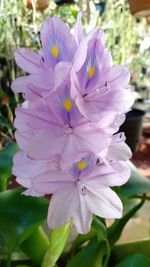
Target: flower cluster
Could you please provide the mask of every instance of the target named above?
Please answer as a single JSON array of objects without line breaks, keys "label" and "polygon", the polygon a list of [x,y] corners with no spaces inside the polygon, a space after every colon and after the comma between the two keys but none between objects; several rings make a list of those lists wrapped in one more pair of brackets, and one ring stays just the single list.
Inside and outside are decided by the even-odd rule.
[{"label": "flower cluster", "polygon": [[131,152],[125,141],[124,133],[117,133],[125,118],[125,114],[133,104],[133,100],[129,85],[130,75],[126,67],[113,65],[111,55],[105,45],[104,32],[100,29],[95,29],[85,36],[82,29],[81,14],[79,14],[74,29],[74,37],[70,32],[67,26],[57,17],[47,18],[43,23],[40,34],[42,47],[38,54],[25,48],[18,49],[15,53],[16,62],[28,75],[16,79],[12,84],[12,91],[22,93],[25,101],[22,107],[16,109],[16,116],[15,123],[16,131],[15,136],[21,151],[15,155],[14,160],[13,172],[18,182],[26,188],[25,195],[42,196],[46,194],[52,194],[48,214],[48,224],[51,229],[65,224],[71,218],[79,233],[89,232],[93,214],[106,218],[120,218],[122,214],[122,204],[118,196],[111,188],[126,183],[130,176],[130,171],[126,162],[131,156]]}]

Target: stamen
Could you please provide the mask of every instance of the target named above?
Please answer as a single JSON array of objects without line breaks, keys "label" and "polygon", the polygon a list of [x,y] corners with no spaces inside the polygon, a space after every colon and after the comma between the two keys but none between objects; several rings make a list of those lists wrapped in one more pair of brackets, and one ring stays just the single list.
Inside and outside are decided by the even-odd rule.
[{"label": "stamen", "polygon": [[94,76],[95,72],[95,67],[92,65],[88,70],[88,75],[90,79]]},{"label": "stamen", "polygon": [[66,99],[64,103],[63,104],[64,107],[67,112],[70,112],[73,106],[73,104],[70,99]]},{"label": "stamen", "polygon": [[51,51],[52,55],[56,60],[58,58],[59,52],[58,47],[55,45],[53,45]]},{"label": "stamen", "polygon": [[81,189],[81,193],[82,195],[86,195],[86,190],[87,192],[86,186],[82,186]]}]

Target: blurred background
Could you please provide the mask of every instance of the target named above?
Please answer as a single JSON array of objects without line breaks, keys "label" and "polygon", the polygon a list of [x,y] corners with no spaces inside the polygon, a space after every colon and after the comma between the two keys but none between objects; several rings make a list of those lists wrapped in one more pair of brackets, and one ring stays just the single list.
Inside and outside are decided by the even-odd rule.
[{"label": "blurred background", "polygon": [[[90,31],[93,27],[100,27],[105,30],[107,47],[111,52],[115,64],[121,64],[125,65],[130,69],[132,90],[135,97],[135,103],[133,109],[128,114],[125,122],[120,130],[126,131],[127,141],[133,152],[133,156],[132,160],[141,174],[150,178],[150,0],[78,0],[15,0],[1,0],[0,4],[0,102],[0,189],[1,191],[9,185],[9,188],[15,186],[11,176],[12,156],[18,149],[14,141],[14,128],[13,124],[14,116],[14,109],[22,103],[22,99],[20,95],[14,95],[10,88],[11,82],[23,73],[15,64],[13,55],[16,48],[21,47],[26,47],[38,51],[40,47],[39,30],[41,24],[46,17],[55,15],[61,17],[72,29],[75,24],[78,12],[82,10],[83,16],[83,27],[86,32]],[[141,235],[147,236],[149,220],[149,206],[146,206],[144,213],[142,210],[141,217],[144,225],[141,229],[141,222],[137,221],[137,225],[140,225]],[[127,226],[132,229],[130,234],[131,238],[135,234],[131,225]],[[122,238],[126,240],[126,232]],[[139,234],[136,227],[136,235]]]}]

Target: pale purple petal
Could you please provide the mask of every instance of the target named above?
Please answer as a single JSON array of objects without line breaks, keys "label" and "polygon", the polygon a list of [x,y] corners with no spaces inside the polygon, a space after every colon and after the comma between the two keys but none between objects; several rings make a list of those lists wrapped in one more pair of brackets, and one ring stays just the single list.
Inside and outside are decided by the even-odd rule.
[{"label": "pale purple petal", "polygon": [[113,161],[118,160],[127,160],[131,158],[132,157],[132,153],[130,148],[129,147],[125,142],[126,139],[124,133],[119,133],[112,136],[112,140],[110,144],[108,149],[107,156],[108,159]]},{"label": "pale purple petal", "polygon": [[59,63],[55,66],[55,70],[54,75],[55,75],[54,82],[55,80],[54,88],[56,89],[64,83],[67,78],[68,74],[69,75],[71,68],[71,64],[68,62],[61,62]]},{"label": "pale purple petal", "polygon": [[84,36],[82,25],[82,14],[83,13],[79,12],[77,17],[77,21],[74,27],[74,35],[77,46],[79,45],[81,41]]},{"label": "pale purple petal", "polygon": [[26,48],[20,48],[16,50],[14,54],[15,60],[18,66],[25,71],[29,73],[39,73],[41,69],[41,60],[42,60],[40,55],[39,54],[32,51]]},{"label": "pale purple petal", "polygon": [[73,215],[73,220],[76,227],[78,233],[83,234],[85,234],[90,231],[90,229],[92,221],[93,216],[91,212],[91,211],[88,210],[85,198],[83,195],[82,196],[78,190],[78,205],[76,209],[74,210]]},{"label": "pale purple petal", "polygon": [[101,44],[104,45],[105,43],[104,32],[102,30],[98,29],[94,29],[84,38],[82,40],[75,54],[74,58],[73,67],[77,73],[80,70],[86,59],[88,50],[88,44],[90,40],[100,40]]},{"label": "pale purple petal", "polygon": [[66,191],[65,189],[59,191],[52,196],[49,207],[48,214],[48,225],[51,229],[56,228],[62,226],[73,216],[74,210],[76,210],[78,202],[78,194],[76,185],[71,185],[69,189],[68,187]]},{"label": "pale purple petal", "polygon": [[32,187],[36,192],[44,194],[50,194],[55,193],[60,190],[65,189],[67,192],[67,188],[69,189],[71,185],[72,185],[74,181],[70,175],[70,177],[68,176],[60,170],[58,169],[54,170],[50,170],[50,167],[49,170],[45,171],[46,172],[36,177],[30,182],[32,183]]},{"label": "pale purple petal", "polygon": [[76,44],[74,39],[65,23],[60,19],[57,17],[53,17],[51,18],[47,18],[44,22],[41,29],[41,38],[43,49],[44,58],[49,65],[50,67],[54,67],[58,62],[63,61],[72,61],[76,48]]},{"label": "pale purple petal", "polygon": [[109,187],[104,186],[97,187],[99,186],[92,186],[92,180],[90,184],[86,184],[86,188],[87,190],[85,199],[88,209],[93,213],[103,218],[111,219],[116,218],[120,218],[122,217],[123,207],[121,201],[115,192],[110,189]]}]

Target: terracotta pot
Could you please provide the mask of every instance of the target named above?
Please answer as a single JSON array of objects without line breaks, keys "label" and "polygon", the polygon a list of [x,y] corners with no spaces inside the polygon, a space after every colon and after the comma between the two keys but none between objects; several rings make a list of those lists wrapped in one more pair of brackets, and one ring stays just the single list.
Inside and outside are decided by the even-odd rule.
[{"label": "terracotta pot", "polygon": [[139,16],[141,17],[145,17],[149,15],[150,15],[150,0],[128,0],[130,5],[130,9],[132,14],[137,17]]},{"label": "terracotta pot", "polygon": [[[36,10],[41,10],[41,11],[45,9],[49,6],[49,0],[34,0],[36,4]],[[32,9],[33,8],[32,4],[32,0],[24,0],[24,3],[25,7]]]}]

